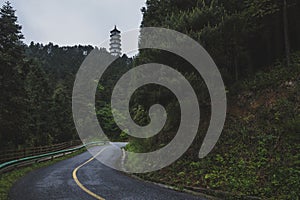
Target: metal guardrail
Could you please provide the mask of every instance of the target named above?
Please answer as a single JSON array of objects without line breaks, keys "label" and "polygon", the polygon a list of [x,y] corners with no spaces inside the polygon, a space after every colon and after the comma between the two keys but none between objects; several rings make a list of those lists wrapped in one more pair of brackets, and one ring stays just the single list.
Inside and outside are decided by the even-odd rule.
[{"label": "metal guardrail", "polygon": [[76,146],[80,145],[83,143],[79,140],[75,140],[75,141],[66,142],[52,145],[35,147],[26,148],[18,149],[9,149],[1,150],[0,153],[0,163],[9,162],[7,161],[15,160],[26,157],[39,155],[41,154],[45,154],[51,152],[62,150]]},{"label": "metal guardrail", "polygon": [[50,158],[46,160],[54,159],[53,158],[54,156],[61,155],[65,155],[66,153],[70,153],[79,150],[88,146],[97,145],[102,144],[103,146],[106,142],[101,141],[98,142],[93,142],[73,148],[57,151],[39,155],[31,156],[14,160],[13,160],[3,163],[0,164],[0,174],[5,173],[3,172],[8,171],[7,168],[11,167],[15,167],[20,164],[28,162],[33,161],[37,162],[43,158]]}]

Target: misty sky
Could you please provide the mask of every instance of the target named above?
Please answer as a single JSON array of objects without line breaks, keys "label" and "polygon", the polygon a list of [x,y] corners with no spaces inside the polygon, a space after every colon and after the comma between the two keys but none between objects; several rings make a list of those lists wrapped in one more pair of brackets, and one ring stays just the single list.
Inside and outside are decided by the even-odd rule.
[{"label": "misty sky", "polygon": [[[61,46],[81,44],[89,44],[94,46],[98,46],[105,40],[109,38],[109,31],[113,29],[114,25],[117,25],[118,29],[124,32],[133,29],[139,28],[142,19],[142,15],[140,10],[145,4],[145,0],[9,0],[17,11],[18,21],[22,26],[22,32],[25,37],[24,42],[28,44],[32,41],[46,44],[52,42]],[[0,0],[1,6],[3,5],[6,0]]]}]

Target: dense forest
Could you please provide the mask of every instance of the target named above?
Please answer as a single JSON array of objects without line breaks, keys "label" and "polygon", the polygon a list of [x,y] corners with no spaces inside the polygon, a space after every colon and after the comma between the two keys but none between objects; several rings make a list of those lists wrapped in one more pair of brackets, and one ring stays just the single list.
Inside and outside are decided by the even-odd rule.
[{"label": "dense forest", "polygon": [[[142,178],[175,186],[179,188],[201,188],[201,191],[224,198],[236,199],[251,196],[274,199],[299,199],[300,177],[299,161],[300,139],[300,49],[300,2],[296,0],[146,0],[146,7],[141,9],[143,16],[141,27],[162,27],[172,29],[186,34],[198,42],[206,49],[218,66],[226,85],[228,104],[227,119],[220,139],[213,151],[205,158],[199,160],[198,153],[208,126],[211,112],[210,98],[205,84],[200,75],[187,61],[169,52],[147,49],[141,50],[135,58],[128,58],[125,54],[113,63],[99,82],[99,89],[96,95],[96,111],[100,124],[112,141],[128,140],[127,150],[137,152],[149,152],[167,145],[175,135],[180,121],[180,107],[174,94],[164,87],[150,84],[140,88],[134,93],[130,103],[130,112],[133,119],[139,125],[149,124],[148,110],[154,104],[159,103],[165,107],[168,115],[167,122],[160,133],[153,137],[145,139],[131,137],[122,132],[115,123],[111,112],[110,99],[115,84],[124,73],[134,67],[147,63],[160,63],[171,66],[183,74],[196,92],[201,110],[201,118],[198,134],[193,144],[183,157],[168,167],[156,172],[140,175]],[[0,149],[40,146],[78,139],[72,116],[72,90],[76,72],[87,55],[97,47],[85,46],[60,47],[51,43],[47,44],[32,43],[28,46],[22,42],[24,38],[14,10],[8,2],[0,9],[0,83],[1,87],[0,106]],[[139,161],[129,156],[126,163],[131,165]],[[220,194],[213,191],[227,191]]]},{"label": "dense forest", "polygon": [[[296,0],[189,0],[146,0],[146,7],[142,9],[143,16],[142,27],[160,27],[173,29],[186,34],[201,44],[208,52],[216,63],[221,73],[226,86],[228,102],[228,108],[225,126],[220,139],[214,149],[206,158],[199,160],[198,153],[209,124],[211,108],[207,89],[200,75],[183,59],[171,53],[157,50],[142,50],[134,61],[135,65],[147,63],[160,63],[171,66],[181,72],[193,86],[197,94],[201,111],[201,120],[197,137],[193,144],[180,160],[168,167],[156,172],[139,175],[143,178],[157,182],[165,183],[181,188],[203,188],[198,190],[218,196],[215,190],[230,192],[226,196],[222,193],[218,197],[235,199],[252,196],[275,199],[298,199],[300,191],[299,147],[300,141],[300,82],[300,52],[300,11],[300,2]],[[158,103],[162,104],[167,110],[168,118],[163,130],[156,136],[146,139],[129,138],[130,143],[126,148],[131,151],[138,152],[149,152],[160,148],[168,144],[176,133],[180,119],[180,108],[177,101],[172,92],[163,87],[155,85],[147,85],[137,91],[132,100],[131,112],[134,120],[139,124],[144,125],[149,123],[148,111],[151,105]],[[131,157],[126,164],[131,165],[137,162],[136,158]]]},{"label": "dense forest", "polygon": [[142,27],[149,27],[149,26],[170,28],[180,32],[185,33],[197,41],[210,53],[217,65],[223,73],[223,77],[228,84],[252,74],[261,69],[271,65],[278,59],[284,58],[290,63],[290,52],[299,50],[300,46],[300,25],[296,19],[300,19],[299,6],[299,2],[295,0],[245,0],[241,1],[235,0],[230,1],[216,0],[180,0],[172,1],[148,0],[147,7],[142,9],[143,15]]},{"label": "dense forest", "polygon": [[[80,46],[82,45],[60,47],[51,43],[45,45],[32,42],[29,46],[21,42],[24,38],[21,32],[21,27],[18,23],[15,11],[8,2],[0,9],[0,68],[1,72],[0,79],[1,88],[0,113],[0,149],[15,149],[27,147],[32,147],[55,144],[62,142],[79,139],[74,124],[72,116],[72,91],[76,73],[85,58],[95,48],[91,46]],[[117,78],[118,74],[122,74],[130,66],[131,60],[125,55],[116,61],[111,70],[107,72],[108,76],[113,74],[116,78],[112,78],[102,81],[101,84],[107,89],[111,87],[111,81]],[[99,118],[109,122],[112,117],[108,109],[109,106],[105,106],[98,110],[99,114]],[[111,133],[117,133],[110,135],[114,138],[118,138],[119,133],[114,124],[110,125],[106,125],[105,130]],[[109,103],[106,90],[102,93],[100,105],[104,105],[104,100]]]},{"label": "dense forest", "polygon": [[[287,1],[275,0],[253,1],[191,0],[162,1],[158,0],[148,0],[145,8],[142,8],[143,18],[141,27],[159,27],[170,28],[186,34],[201,44],[208,52],[216,63],[221,73],[227,89],[229,99],[236,91],[243,81],[251,81],[258,72],[273,70],[278,63],[287,67],[287,69],[291,68],[295,61],[295,52],[300,51],[300,26],[296,19],[300,19],[300,2],[293,0]],[[153,50],[142,50],[138,56],[134,60],[135,65],[153,62],[162,63],[177,69],[191,82],[198,95],[200,106],[206,108],[204,112],[209,114],[210,99],[205,85],[202,80],[201,76],[194,70],[192,66],[183,59],[168,52]],[[173,95],[167,90],[162,87],[154,86],[147,86],[137,92],[135,97],[133,97],[132,116],[139,116],[157,101],[161,103],[167,107],[169,113],[173,113],[178,107]],[[176,129],[176,124],[179,120],[179,114],[171,116],[174,124],[168,123],[164,130],[171,130]],[[148,123],[147,113],[145,114],[140,123]],[[141,97],[147,95],[158,97],[155,99]],[[156,146],[150,145],[151,149]]]},{"label": "dense forest", "polygon": [[1,62],[1,120],[0,143],[1,149],[27,147],[45,145],[67,141],[77,138],[72,119],[71,110],[71,98],[68,94],[72,91],[72,83],[76,70],[80,65],[84,58],[83,51],[91,51],[94,47],[82,47],[80,46],[61,48],[52,44],[44,45],[31,43],[29,47],[22,43],[23,36],[21,33],[21,27],[18,23],[13,9],[8,2],[2,7],[1,12],[0,24],[1,28],[0,56]]}]

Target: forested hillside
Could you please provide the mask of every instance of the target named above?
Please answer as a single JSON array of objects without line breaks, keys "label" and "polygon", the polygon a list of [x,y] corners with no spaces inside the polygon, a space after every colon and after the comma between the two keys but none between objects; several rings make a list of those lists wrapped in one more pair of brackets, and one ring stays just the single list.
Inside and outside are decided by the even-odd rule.
[{"label": "forested hillside", "polygon": [[[142,9],[143,15],[142,27],[154,26],[173,29],[188,35],[200,43],[208,52],[219,67],[227,89],[228,107],[226,123],[219,141],[213,151],[205,158],[199,160],[198,154],[209,123],[210,115],[210,99],[205,85],[200,75],[184,60],[168,52],[153,50],[143,50],[135,60],[136,65],[153,62],[162,63],[173,67],[183,73],[192,85],[197,94],[201,110],[201,120],[198,135],[192,146],[178,162],[157,172],[145,174],[139,176],[154,181],[170,184],[180,188],[189,187],[212,189],[207,192],[216,195],[211,191],[219,190],[229,192],[227,196],[220,196],[224,198],[240,198],[244,195],[275,199],[299,199],[300,177],[299,161],[300,137],[300,103],[299,99],[300,85],[299,61],[300,53],[300,25],[296,19],[300,19],[300,2],[295,0],[198,0],[147,0],[147,6]],[[177,130],[180,119],[180,109],[177,101],[173,94],[165,88],[154,85],[148,85],[138,90],[133,99],[131,112],[135,121],[139,124],[149,124],[148,111],[150,106],[156,103],[160,103],[165,106],[168,114],[168,120],[161,133],[151,138],[141,139],[130,137],[127,149],[136,152],[148,152],[161,148],[170,142]],[[138,162],[133,156],[128,159],[128,165]]]},{"label": "forested hillside", "polygon": [[[140,177],[156,182],[172,185],[180,189],[188,188],[225,199],[247,199],[246,196],[253,196],[265,199],[298,199],[300,181],[299,183],[300,171],[299,164],[300,156],[299,152],[300,148],[300,98],[300,52],[292,55],[291,67],[287,68],[285,64],[279,63],[274,65],[271,71],[261,72],[250,78],[237,83],[229,89],[228,98],[228,108],[226,121],[221,137],[211,153],[202,160],[197,157],[202,143],[203,137],[207,130],[209,114],[209,108],[201,107],[202,120],[199,130],[199,134],[192,147],[175,163],[159,171],[140,175]],[[153,138],[145,140],[130,139],[130,143],[127,148],[132,151],[149,152],[159,148],[171,141],[176,129],[170,132],[165,126],[165,132]],[[167,107],[173,119],[174,109],[172,105]],[[139,161],[134,158],[129,158],[129,165]]]}]

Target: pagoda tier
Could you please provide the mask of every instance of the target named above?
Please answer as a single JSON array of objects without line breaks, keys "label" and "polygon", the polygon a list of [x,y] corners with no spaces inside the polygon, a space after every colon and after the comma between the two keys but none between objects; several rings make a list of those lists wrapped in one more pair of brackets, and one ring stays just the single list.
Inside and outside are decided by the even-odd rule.
[{"label": "pagoda tier", "polygon": [[116,27],[115,25],[115,28],[111,31],[110,32],[110,46],[109,51],[110,49],[110,54],[114,56],[121,56],[121,37],[120,33],[121,33]]}]

